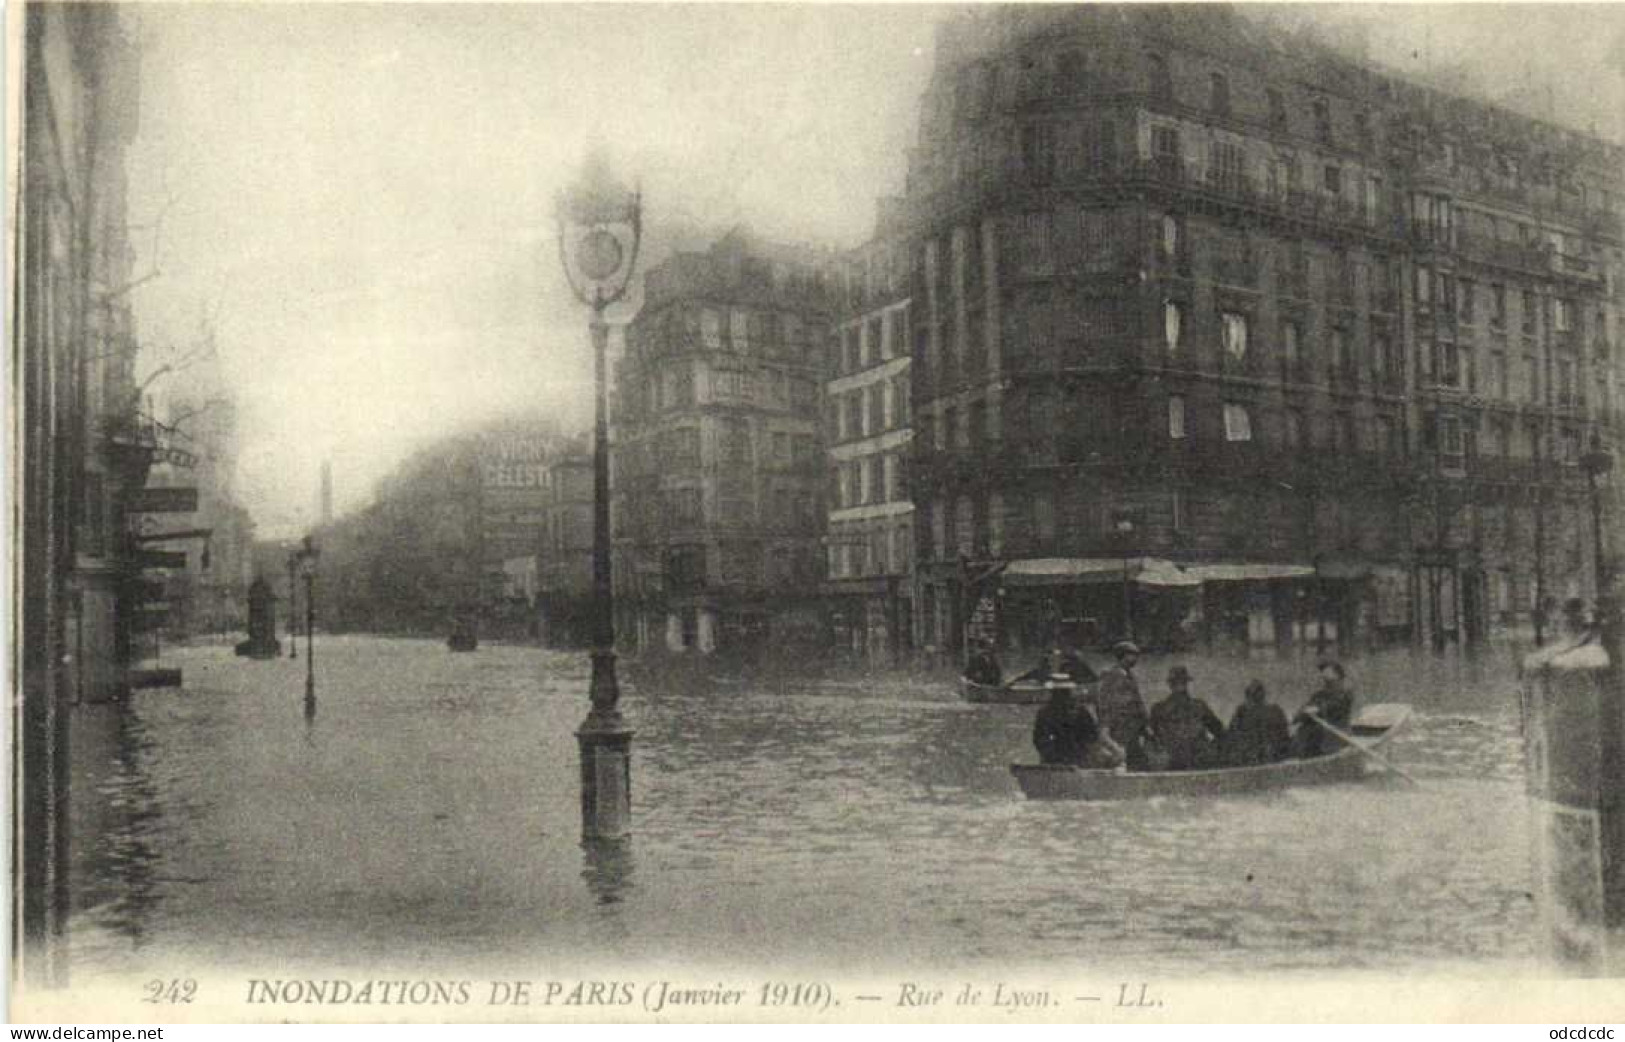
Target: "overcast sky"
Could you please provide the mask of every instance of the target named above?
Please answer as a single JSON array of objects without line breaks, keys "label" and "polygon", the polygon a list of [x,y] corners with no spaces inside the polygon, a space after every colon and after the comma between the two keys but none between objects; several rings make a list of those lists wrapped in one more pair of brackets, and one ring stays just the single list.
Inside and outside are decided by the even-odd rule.
[{"label": "overcast sky", "polygon": [[[333,459],[338,509],[362,506],[376,481],[416,445],[484,417],[534,409],[584,424],[590,401],[584,312],[569,296],[557,264],[550,205],[594,135],[609,145],[627,174],[641,177],[651,229],[662,240],[743,221],[768,236],[853,246],[871,229],[875,196],[899,192],[930,60],[935,7],[788,5],[197,5],[130,8],[142,45],[141,128],[129,163],[140,269],[160,271],[134,298],[151,369],[195,339],[201,314],[214,316],[218,373],[240,403],[239,491],[266,535],[292,534],[312,520],[321,459]],[[1579,8],[1318,6],[1313,18],[1363,37],[1373,56],[1401,68],[1466,60],[1491,89],[1550,81],[1557,101],[1618,136],[1625,41],[1618,3]],[[155,252],[149,231],[161,211],[163,235]]]}]

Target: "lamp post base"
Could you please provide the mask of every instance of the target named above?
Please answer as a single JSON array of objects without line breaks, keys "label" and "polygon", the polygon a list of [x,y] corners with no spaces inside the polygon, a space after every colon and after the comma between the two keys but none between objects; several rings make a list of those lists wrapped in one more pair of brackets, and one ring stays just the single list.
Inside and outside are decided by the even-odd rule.
[{"label": "lamp post base", "polygon": [[630,828],[630,747],[634,732],[618,720],[609,722],[590,714],[576,733],[580,750],[582,797],[583,838],[587,840],[619,839],[627,835]]},{"label": "lamp post base", "polygon": [[576,734],[580,748],[582,780],[583,837],[588,840],[615,839],[628,834],[630,819],[630,745],[634,732],[627,727],[618,710],[619,693],[615,667],[616,655],[610,648],[596,648],[591,654],[591,675],[589,695],[592,708]]}]

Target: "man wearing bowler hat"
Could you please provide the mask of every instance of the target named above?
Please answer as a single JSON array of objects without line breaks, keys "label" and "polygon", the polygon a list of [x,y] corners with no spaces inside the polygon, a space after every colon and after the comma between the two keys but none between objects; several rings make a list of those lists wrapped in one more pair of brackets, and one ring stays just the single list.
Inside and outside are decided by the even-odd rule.
[{"label": "man wearing bowler hat", "polygon": [[1223,724],[1206,702],[1190,695],[1191,674],[1184,665],[1176,665],[1169,672],[1167,678],[1170,694],[1152,708],[1149,718],[1151,757],[1164,759],[1163,770],[1191,770],[1216,766],[1218,743],[1223,734]]},{"label": "man wearing bowler hat", "polygon": [[1132,770],[1144,769],[1146,765],[1143,737],[1147,724],[1147,711],[1133,671],[1140,657],[1140,649],[1132,642],[1125,640],[1114,645],[1112,649],[1118,664],[1107,670],[1101,678],[1097,694],[1100,722],[1107,735],[1125,751],[1128,768]]}]

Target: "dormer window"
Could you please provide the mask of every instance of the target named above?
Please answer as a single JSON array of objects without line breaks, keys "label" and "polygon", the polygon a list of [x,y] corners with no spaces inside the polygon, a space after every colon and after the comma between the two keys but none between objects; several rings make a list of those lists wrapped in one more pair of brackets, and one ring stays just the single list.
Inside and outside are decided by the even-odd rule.
[{"label": "dormer window", "polygon": [[1210,75],[1210,97],[1209,106],[1212,112],[1218,115],[1226,116],[1230,115],[1230,99],[1227,79],[1224,74],[1215,72]]}]

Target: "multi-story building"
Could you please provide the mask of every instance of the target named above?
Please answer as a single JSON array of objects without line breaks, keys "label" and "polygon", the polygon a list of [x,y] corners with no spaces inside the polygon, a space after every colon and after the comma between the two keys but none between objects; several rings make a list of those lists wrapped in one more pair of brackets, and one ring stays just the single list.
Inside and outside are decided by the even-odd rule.
[{"label": "multi-story building", "polygon": [[[594,487],[592,455],[581,445],[567,446],[548,467],[546,486],[548,496],[543,526],[542,546],[538,555],[538,605],[542,640],[550,646],[583,647],[591,644],[591,613]],[[628,635],[630,643],[638,644],[635,635]]]},{"label": "multi-story building", "polygon": [[118,699],[127,691],[132,602],[128,583],[136,567],[126,535],[128,499],[144,483],[156,444],[150,424],[142,422],[134,376],[138,346],[127,291],[134,280],[124,157],[135,130],[139,88],[137,59],[126,32],[127,11],[94,5],[43,5],[22,11],[16,197],[10,290],[17,506],[13,521],[18,700],[15,704],[17,844],[14,848],[17,973],[29,985],[61,983],[66,964],[69,705]]},{"label": "multi-story building", "polygon": [[832,304],[835,257],[825,251],[767,243],[738,227],[702,253],[677,253],[645,275],[643,305],[628,329],[625,354],[618,367],[613,445],[618,632],[624,639],[673,650],[747,649],[766,641],[812,640],[822,631],[816,599],[821,572],[823,457],[819,440],[819,400],[827,376],[823,351]]},{"label": "multi-story building", "polygon": [[825,589],[835,647],[869,661],[895,661],[914,644],[914,519],[906,475],[912,430],[909,412],[912,336],[910,332],[909,255],[907,244],[889,235],[884,220],[879,233],[844,263],[838,310],[829,342],[832,375],[826,387],[824,434],[829,466],[828,517],[825,540],[828,580]]},{"label": "multi-story building", "polygon": [[[1089,641],[1126,633],[1155,642],[1322,643],[1331,640],[1476,639],[1590,583],[1578,453],[1590,437],[1614,438],[1620,270],[1620,149],[1465,98],[1450,97],[1264,29],[1224,7],[1055,7],[1040,5],[961,11],[942,26],[906,191],[902,227],[912,255],[915,504],[928,640],[958,646],[971,603],[995,599],[1005,639],[1032,644],[1061,635]],[[978,588],[964,576],[997,576]]]}]

